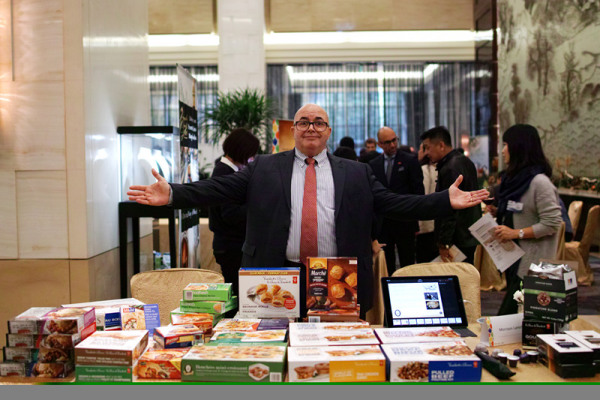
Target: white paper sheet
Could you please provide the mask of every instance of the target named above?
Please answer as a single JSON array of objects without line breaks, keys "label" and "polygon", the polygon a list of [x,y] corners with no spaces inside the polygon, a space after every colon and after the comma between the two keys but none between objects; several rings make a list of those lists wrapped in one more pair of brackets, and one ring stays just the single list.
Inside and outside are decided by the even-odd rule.
[{"label": "white paper sheet", "polygon": [[[453,257],[452,262],[461,262],[465,260],[467,258],[465,254],[455,245],[453,245],[450,249],[450,255]],[[443,262],[443,261],[440,255],[434,259],[430,262]]]}]

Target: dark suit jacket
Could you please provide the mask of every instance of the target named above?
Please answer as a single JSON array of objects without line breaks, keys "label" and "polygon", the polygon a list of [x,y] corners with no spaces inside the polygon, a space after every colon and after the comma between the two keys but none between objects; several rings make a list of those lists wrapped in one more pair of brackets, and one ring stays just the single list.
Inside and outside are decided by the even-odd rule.
[{"label": "dark suit jacket", "polygon": [[[232,203],[213,206],[209,207],[209,229],[214,233],[213,244],[213,250],[218,251],[233,251],[231,250],[241,251],[245,239],[246,221],[246,215],[247,207],[243,204],[238,204]],[[211,177],[215,177],[229,175],[235,173],[234,169],[222,162],[221,163],[220,158],[215,161],[215,165]]]},{"label": "dark suit jacket", "polygon": [[[174,208],[195,207],[230,202],[245,202],[248,208],[247,217],[246,240],[243,246],[243,267],[282,267],[286,260],[286,250],[290,225],[291,203],[291,181],[295,152],[291,151],[270,155],[260,155],[245,169],[234,174],[186,184],[171,184],[173,192],[173,204]],[[396,195],[378,182],[368,165],[336,157],[329,154],[335,188],[335,227],[338,256],[357,256],[359,278],[358,291],[361,310],[365,312],[371,307],[373,282],[372,265],[371,230],[374,207],[382,213],[402,217],[409,216],[425,220],[447,215],[452,212],[447,192],[437,193],[426,196]]]},{"label": "dark suit jacket", "polygon": [[[392,173],[389,184],[388,184],[385,171],[385,158],[383,154],[379,155],[369,163],[377,179],[386,187],[395,193],[400,194],[415,194],[424,195],[423,175],[422,169],[418,161],[417,157],[404,151],[398,150],[395,155]],[[399,224],[397,219],[385,218],[384,224],[388,225],[391,224],[406,232],[417,232],[419,228],[417,219],[403,219],[403,223]]]}]

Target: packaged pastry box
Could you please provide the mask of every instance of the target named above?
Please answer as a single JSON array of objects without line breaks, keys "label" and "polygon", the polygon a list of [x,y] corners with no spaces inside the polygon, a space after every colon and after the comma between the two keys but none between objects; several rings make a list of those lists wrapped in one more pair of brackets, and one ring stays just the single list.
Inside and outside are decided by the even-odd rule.
[{"label": "packaged pastry box", "polygon": [[286,352],[287,344],[274,342],[272,343],[209,343],[192,347],[182,360],[182,368],[181,372],[183,381],[209,381],[232,382],[282,382],[284,377]]},{"label": "packaged pastry box", "polygon": [[10,333],[6,335],[6,341],[7,347],[14,347],[30,349],[51,348],[65,350],[72,350],[82,339],[82,335],[78,333],[76,334],[59,334],[55,333],[48,335],[14,334]]},{"label": "packaged pastry box", "polygon": [[300,314],[300,268],[239,268],[239,315],[248,318],[266,318],[277,317],[298,318]]},{"label": "packaged pastry box", "polygon": [[84,303],[66,304],[61,306],[66,307],[95,307],[96,326],[96,330],[102,331],[103,330],[121,330],[121,306],[129,306],[144,305],[144,303],[134,298],[129,298],[125,299],[117,299]]},{"label": "packaged pastry box", "polygon": [[313,309],[307,311],[307,321],[311,323],[326,322],[360,322],[360,305],[357,305],[357,309],[339,309],[335,308],[327,310],[325,309]]},{"label": "packaged pastry box", "polygon": [[231,332],[227,331],[214,333],[210,340],[211,342],[230,343],[243,343],[266,342],[286,342],[287,334],[287,330],[259,330],[252,332]]},{"label": "packaged pastry box", "polygon": [[566,334],[542,334],[537,336],[537,350],[539,353],[539,362],[547,367],[552,371],[563,378],[589,377],[593,377],[596,373],[594,365],[594,351],[579,341],[573,336]]},{"label": "packaged pastry box", "polygon": [[288,374],[290,382],[384,382],[386,378],[386,359],[378,345],[358,346],[325,347],[321,346],[311,347],[288,347]]},{"label": "packaged pastry box", "polygon": [[213,301],[227,301],[231,299],[232,295],[232,290],[231,283],[189,283],[183,290],[183,295],[182,299],[186,301],[196,301],[200,300]]},{"label": "packaged pastry box", "polygon": [[226,301],[192,301],[180,300],[180,307],[179,307],[182,312],[195,312],[202,313],[219,314],[223,314],[227,312],[236,308],[238,304],[238,296],[233,296],[232,298]]},{"label": "packaged pastry box", "polygon": [[109,365],[75,365],[75,377],[77,382],[115,383],[126,382],[132,382],[134,379],[134,370],[135,366]]},{"label": "packaged pastry box", "polygon": [[207,313],[199,313],[183,312],[178,308],[170,312],[172,326],[173,325],[187,325],[191,324],[196,326],[200,330],[205,333],[211,332],[213,328],[214,324],[222,318],[220,315],[211,314]]},{"label": "packaged pastry box", "polygon": [[228,331],[239,332],[252,332],[257,331],[261,323],[261,319],[231,318],[226,318],[217,323],[213,330],[216,332]]},{"label": "packaged pastry box", "polygon": [[192,324],[187,324],[183,325],[170,325],[156,328],[154,331],[154,340],[159,347],[165,349],[186,347],[190,347],[195,344],[202,343],[204,335],[203,331]]},{"label": "packaged pastry box", "polygon": [[388,373],[390,382],[479,382],[481,378],[481,361],[469,348],[463,340],[457,340],[451,342],[384,344],[381,347],[388,361]]},{"label": "packaged pastry box", "polygon": [[146,348],[148,344],[148,331],[144,330],[133,330],[129,331],[100,331],[96,332],[75,347],[75,359],[76,365],[84,365],[133,366]]},{"label": "packaged pastry box", "polygon": [[49,334],[53,333],[68,334],[74,334],[81,333],[84,339],[96,329],[95,322],[95,309],[92,307],[65,307],[57,308],[33,307],[20,314],[14,318],[8,321],[8,332],[22,334]]},{"label": "packaged pastry box", "polygon": [[447,326],[440,326],[436,327],[410,328],[376,328],[375,332],[382,344],[402,343],[423,342],[441,342],[452,341],[460,339],[460,335],[451,328]]},{"label": "packaged pastry box", "polygon": [[181,362],[183,357],[189,350],[189,348],[175,348],[171,349],[148,350],[141,356],[135,369],[135,374],[138,378],[151,379],[181,379]]},{"label": "packaged pastry box", "polygon": [[43,362],[47,363],[52,362],[64,362],[73,361],[74,357],[73,350],[71,349],[50,348],[46,347],[36,348],[12,347],[4,347],[3,350],[4,361],[25,362]]},{"label": "packaged pastry box", "polygon": [[289,336],[290,346],[296,347],[301,346],[367,345],[377,345],[380,343],[369,324],[360,322],[358,323],[291,323],[289,329]]},{"label": "packaged pastry box", "polygon": [[51,363],[37,362],[4,362],[0,364],[0,377],[28,377],[51,378],[63,378],[68,377],[73,370],[73,362],[67,362],[61,363],[55,362]]},{"label": "packaged pastry box", "polygon": [[156,328],[160,326],[160,321],[159,308],[157,304],[146,304],[144,305],[137,305],[133,306],[129,305],[120,306],[121,330],[148,330],[151,336]]},{"label": "packaged pastry box", "polygon": [[307,310],[320,309],[330,309],[334,308],[343,309],[357,309],[357,288],[358,282],[357,259],[352,257],[313,258],[309,257],[308,261],[307,276]]}]

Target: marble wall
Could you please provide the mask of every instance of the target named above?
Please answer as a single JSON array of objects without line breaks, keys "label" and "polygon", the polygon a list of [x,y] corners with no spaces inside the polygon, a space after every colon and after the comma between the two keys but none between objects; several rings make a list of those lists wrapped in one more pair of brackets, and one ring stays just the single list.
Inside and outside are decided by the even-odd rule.
[{"label": "marble wall", "polygon": [[600,0],[578,1],[550,1],[538,2],[530,0],[498,0],[500,35],[498,62],[499,76],[499,120],[501,133],[514,123],[528,123],[537,127],[540,133],[546,154],[551,160],[554,167],[567,168],[571,174],[585,176],[600,176],[600,163],[597,151],[600,145],[600,51],[597,44],[600,33]]}]

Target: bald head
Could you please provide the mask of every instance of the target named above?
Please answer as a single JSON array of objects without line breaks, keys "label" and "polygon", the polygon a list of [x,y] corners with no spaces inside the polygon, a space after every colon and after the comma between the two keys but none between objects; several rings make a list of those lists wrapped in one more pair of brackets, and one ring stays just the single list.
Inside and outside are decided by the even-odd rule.
[{"label": "bald head", "polygon": [[315,104],[306,104],[297,111],[294,118],[294,125],[292,129],[294,136],[296,148],[301,152],[309,157],[313,157],[323,151],[326,147],[327,141],[331,134],[331,129],[328,125],[324,131],[320,132],[316,130],[314,124],[310,124],[306,130],[302,131],[296,127],[296,123],[300,121],[315,122],[320,121],[328,124],[329,120],[327,112],[321,107]]},{"label": "bald head", "polygon": [[312,112],[317,112],[324,116],[324,120],[325,122],[329,122],[328,115],[326,111],[320,106],[316,104],[309,103],[301,107],[296,113],[294,117],[295,122],[299,120],[299,115]]},{"label": "bald head", "polygon": [[379,146],[387,156],[392,156],[396,154],[398,147],[398,141],[394,130],[386,126],[383,127],[378,130],[378,144]]}]

